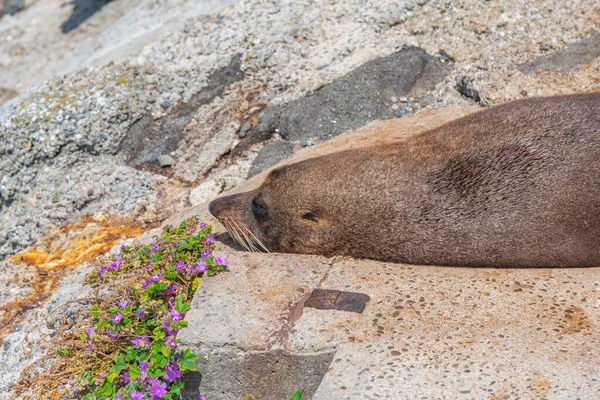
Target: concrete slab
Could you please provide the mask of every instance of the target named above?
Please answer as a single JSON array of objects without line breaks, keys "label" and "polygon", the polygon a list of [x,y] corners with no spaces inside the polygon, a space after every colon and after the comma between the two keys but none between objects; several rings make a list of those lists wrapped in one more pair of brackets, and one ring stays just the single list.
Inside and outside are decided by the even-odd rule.
[{"label": "concrete slab", "polygon": [[598,324],[600,317],[600,268],[575,270],[525,269],[520,270],[447,268],[397,265],[355,260],[348,260],[334,265],[320,287],[364,292],[372,298],[362,315],[334,311],[326,312],[305,308],[302,317],[296,322],[291,340],[294,348],[316,349],[326,346],[336,346],[334,360],[312,400],[339,399],[388,399],[411,398],[446,399],[479,399],[550,398],[555,399],[598,398],[600,391],[600,330]]},{"label": "concrete slab", "polygon": [[[329,260],[319,257],[230,253],[233,271],[204,281],[188,316],[191,327],[181,332],[181,339],[201,355],[197,365],[203,376],[199,390],[215,399],[240,399],[250,393],[261,399],[280,399],[303,387],[313,400],[349,399],[454,398],[596,398],[600,392],[600,268],[573,270],[530,269],[526,270],[452,268],[402,265],[363,260]],[[303,303],[314,288],[350,291],[367,294],[371,299],[362,313],[307,308]]]}]

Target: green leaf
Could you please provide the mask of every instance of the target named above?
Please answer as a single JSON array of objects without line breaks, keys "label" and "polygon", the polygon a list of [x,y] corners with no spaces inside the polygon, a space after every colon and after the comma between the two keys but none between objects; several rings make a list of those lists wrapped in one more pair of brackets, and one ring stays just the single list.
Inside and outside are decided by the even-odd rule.
[{"label": "green leaf", "polygon": [[191,288],[192,292],[195,292],[197,289],[201,281],[201,278],[195,278],[193,282],[192,283]]},{"label": "green leaf", "polygon": [[105,378],[112,384],[117,377],[118,377],[118,374],[113,372],[113,373],[110,374]]},{"label": "green leaf", "polygon": [[162,340],[165,338],[166,334],[163,328],[161,327],[156,327],[153,331],[154,338],[157,340]]},{"label": "green leaf", "polygon": [[182,388],[183,388],[184,384],[183,382],[179,382],[179,383],[171,385],[170,389],[171,393],[175,394],[179,396],[180,396]]},{"label": "green leaf", "polygon": [[56,352],[57,354],[62,356],[65,357],[70,357],[70,356],[72,353],[72,349],[67,347],[66,347],[62,349],[57,349]]},{"label": "green leaf", "polygon": [[178,365],[182,371],[191,370],[195,370],[195,362],[198,357],[197,355],[193,353],[190,349],[185,349],[180,359],[177,361]]},{"label": "green leaf", "polygon": [[188,242],[184,240],[180,243],[179,250],[188,250],[190,248]]},{"label": "green leaf", "polygon": [[115,366],[110,370],[118,374],[120,374],[122,370],[127,368],[128,366],[125,362],[124,358],[121,356],[117,356]]},{"label": "green leaf", "polygon": [[302,389],[294,393],[290,399],[291,400],[301,400],[302,396],[304,392],[304,390]]},{"label": "green leaf", "polygon": [[168,359],[162,353],[156,353],[151,355],[150,362],[152,362],[161,368],[164,368],[168,363]]},{"label": "green leaf", "polygon": [[138,365],[134,364],[135,365],[131,365],[130,370],[129,368],[131,382],[132,381],[136,378],[140,377],[141,375],[141,370]]},{"label": "green leaf", "polygon": [[179,313],[183,313],[187,311],[191,308],[189,305],[184,303],[181,297],[177,297],[176,299],[176,303],[174,309]]},{"label": "green leaf", "polygon": [[107,380],[105,380],[103,386],[102,384],[101,394],[107,397],[111,396],[115,391],[115,389],[111,382],[110,382]]}]

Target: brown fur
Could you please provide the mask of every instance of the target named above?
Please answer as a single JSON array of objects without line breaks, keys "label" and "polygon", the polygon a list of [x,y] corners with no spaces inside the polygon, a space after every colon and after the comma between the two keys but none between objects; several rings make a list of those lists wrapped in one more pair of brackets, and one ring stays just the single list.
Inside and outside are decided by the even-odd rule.
[{"label": "brown fur", "polygon": [[[222,221],[235,221],[238,227],[244,226],[271,251],[331,255],[343,255],[404,263],[466,266],[539,267],[573,267],[600,266],[600,93],[520,100],[478,112],[402,142],[340,152],[281,167],[273,171],[257,190],[215,200],[210,206],[211,212]],[[266,216],[256,217],[261,210],[253,201],[266,210]]]}]

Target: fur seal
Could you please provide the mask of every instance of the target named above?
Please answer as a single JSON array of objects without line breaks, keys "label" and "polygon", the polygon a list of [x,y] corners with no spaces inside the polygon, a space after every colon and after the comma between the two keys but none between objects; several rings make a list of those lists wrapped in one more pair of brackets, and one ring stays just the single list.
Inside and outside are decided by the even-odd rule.
[{"label": "fur seal", "polygon": [[600,266],[600,93],[524,99],[493,107],[456,120],[417,136],[395,143],[343,151],[280,167],[271,172],[257,190],[219,198],[209,204],[209,210],[227,228],[234,239],[247,250],[349,256],[404,263],[458,266],[506,267],[585,267]]}]

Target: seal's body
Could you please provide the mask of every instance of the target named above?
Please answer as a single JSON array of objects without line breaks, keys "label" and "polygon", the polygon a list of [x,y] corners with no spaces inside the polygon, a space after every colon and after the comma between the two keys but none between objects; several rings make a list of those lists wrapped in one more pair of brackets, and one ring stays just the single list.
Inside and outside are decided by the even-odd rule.
[{"label": "seal's body", "polygon": [[524,267],[573,267],[600,266],[600,93],[526,99],[491,108],[454,121],[418,136],[396,143],[340,152],[281,167],[271,172],[260,187],[253,191],[218,199],[210,204],[210,211],[225,225],[240,244],[251,250],[263,248],[269,251],[331,255],[343,255],[404,263],[467,266]]}]

